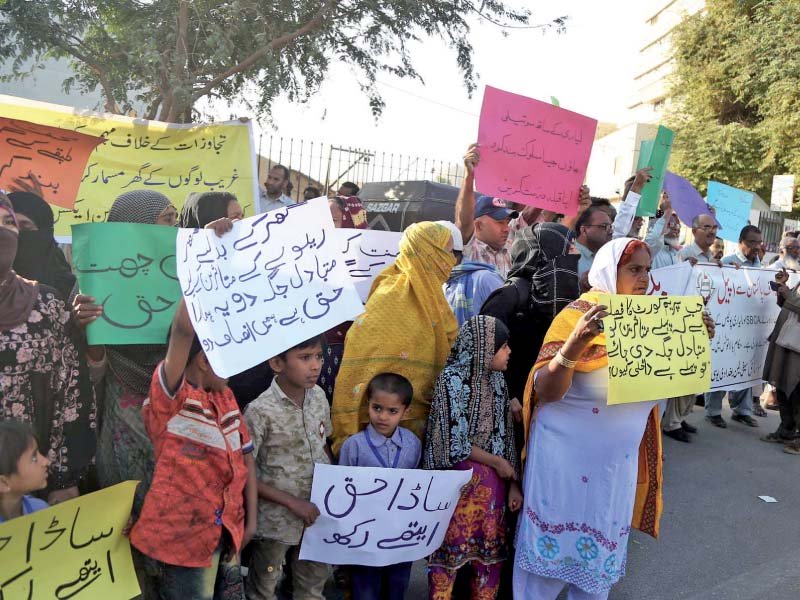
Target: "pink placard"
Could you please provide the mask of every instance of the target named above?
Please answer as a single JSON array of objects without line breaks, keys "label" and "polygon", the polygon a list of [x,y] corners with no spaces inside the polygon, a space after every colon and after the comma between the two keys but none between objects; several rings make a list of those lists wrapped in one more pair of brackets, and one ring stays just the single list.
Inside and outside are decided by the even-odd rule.
[{"label": "pink placard", "polygon": [[596,120],[543,102],[487,86],[485,90],[479,125],[480,162],[475,171],[477,190],[481,193],[570,215],[577,214],[580,185],[583,184],[597,125]]}]

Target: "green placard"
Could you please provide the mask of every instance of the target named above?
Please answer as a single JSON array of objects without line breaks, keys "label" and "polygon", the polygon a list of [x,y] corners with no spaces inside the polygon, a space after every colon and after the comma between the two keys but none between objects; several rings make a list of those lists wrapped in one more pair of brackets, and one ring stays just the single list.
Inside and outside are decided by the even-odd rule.
[{"label": "green placard", "polygon": [[121,223],[96,223],[72,226],[74,270],[78,279],[81,293],[93,296],[104,309],[103,315],[86,329],[89,344],[164,344],[181,292],[176,271],[175,255],[177,228],[164,226]]},{"label": "green placard", "polygon": [[637,166],[637,170],[647,167],[652,167],[651,179],[643,188],[636,214],[638,216],[651,216],[655,215],[658,207],[660,194],[663,186],[663,181],[667,168],[674,138],[674,132],[666,127],[659,126],[655,140],[643,140]]}]

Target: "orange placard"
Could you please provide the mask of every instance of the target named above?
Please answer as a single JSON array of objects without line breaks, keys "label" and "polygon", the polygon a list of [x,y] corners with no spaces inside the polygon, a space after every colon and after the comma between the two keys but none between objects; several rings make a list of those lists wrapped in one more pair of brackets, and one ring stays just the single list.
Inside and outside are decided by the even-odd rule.
[{"label": "orange placard", "polygon": [[73,208],[89,156],[98,145],[103,142],[103,138],[49,126],[36,124],[25,121],[0,117],[0,189],[11,189],[16,187],[14,180],[19,179],[35,188],[37,183],[42,191],[43,198],[49,203],[66,208]]}]

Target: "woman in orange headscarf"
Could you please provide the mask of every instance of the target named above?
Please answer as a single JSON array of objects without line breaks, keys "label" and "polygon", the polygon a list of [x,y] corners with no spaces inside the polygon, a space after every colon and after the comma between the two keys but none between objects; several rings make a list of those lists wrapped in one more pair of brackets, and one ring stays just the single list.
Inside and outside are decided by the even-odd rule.
[{"label": "woman in orange headscarf", "polygon": [[[632,526],[657,537],[661,509],[661,444],[656,401],[608,405],[608,360],[602,319],[606,316],[605,307],[599,304],[599,293],[642,295],[647,292],[651,259],[647,245],[637,240],[622,238],[608,243],[598,251],[588,277],[593,289],[559,312],[547,333],[525,393],[525,406],[529,432],[523,490],[524,502],[519,523],[513,581],[515,599],[555,600],[566,584],[570,589],[569,598],[605,600],[612,586],[624,575],[629,533]],[[714,323],[707,315],[703,317],[711,337]],[[535,408],[535,419],[531,425],[530,414]]]},{"label": "woman in orange headscarf", "polygon": [[344,440],[364,427],[368,421],[364,394],[371,377],[383,372],[394,372],[407,378],[413,385],[413,400],[402,424],[422,439],[435,381],[444,365],[458,330],[457,321],[444,295],[442,287],[455,263],[450,232],[444,226],[429,222],[415,223],[406,229],[400,243],[400,252],[394,264],[386,269],[375,279],[363,314],[355,320],[347,334],[342,364],[337,377],[332,407],[333,449],[337,454]]}]

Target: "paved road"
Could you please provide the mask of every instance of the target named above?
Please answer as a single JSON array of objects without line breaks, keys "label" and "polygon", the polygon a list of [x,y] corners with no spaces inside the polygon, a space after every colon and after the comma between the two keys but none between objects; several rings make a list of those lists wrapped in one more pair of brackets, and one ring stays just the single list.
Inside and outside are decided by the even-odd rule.
[{"label": "paved road", "polygon": [[[664,510],[659,541],[634,531],[629,547],[627,576],[611,593],[610,600],[777,600],[800,599],[800,457],[784,454],[781,446],[758,441],[759,435],[775,429],[778,423],[777,413],[771,412],[767,419],[758,418],[761,428],[755,429],[730,421],[725,431],[704,422],[702,408],[697,407],[689,420],[701,430],[690,445],[664,438]],[[426,597],[424,565],[417,563],[407,598],[416,600]],[[774,496],[779,502],[767,505],[758,495]]]}]

